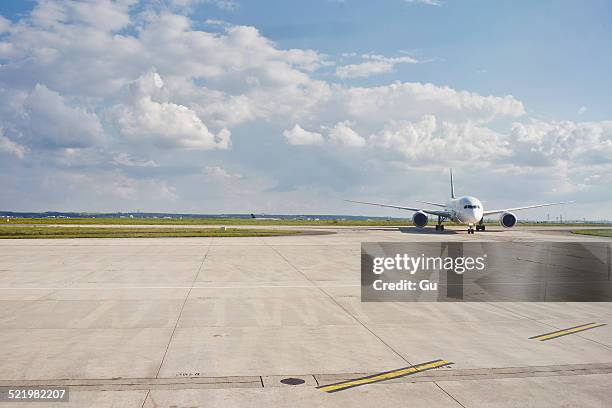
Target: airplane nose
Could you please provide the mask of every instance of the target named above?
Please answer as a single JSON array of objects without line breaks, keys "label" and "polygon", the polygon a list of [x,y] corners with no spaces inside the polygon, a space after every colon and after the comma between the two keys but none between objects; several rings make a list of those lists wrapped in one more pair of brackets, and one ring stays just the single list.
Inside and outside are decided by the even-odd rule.
[{"label": "airplane nose", "polygon": [[476,223],[480,221],[481,220],[483,215],[482,211],[478,209],[475,209],[471,211],[470,216],[471,220],[469,220],[473,223]]}]

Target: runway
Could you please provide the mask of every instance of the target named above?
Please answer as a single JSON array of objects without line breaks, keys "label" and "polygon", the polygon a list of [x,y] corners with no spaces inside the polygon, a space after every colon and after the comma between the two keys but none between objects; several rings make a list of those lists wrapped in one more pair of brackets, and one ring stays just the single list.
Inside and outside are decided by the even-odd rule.
[{"label": "runway", "polygon": [[[395,407],[407,405],[440,407],[523,406],[607,406],[612,397],[612,305],[608,303],[360,303],[360,242],[445,241],[602,241],[606,238],[573,235],[563,228],[492,229],[472,236],[454,227],[442,233],[405,228],[313,228],[334,234],[276,237],[218,238],[0,240],[0,385],[70,385],[70,402],[55,404],[59,407],[170,407],[359,406]],[[441,359],[454,364],[330,393],[316,387],[405,368]],[[591,323],[606,324],[546,341],[528,338]],[[280,381],[289,378],[300,380],[295,386]],[[18,403],[16,407],[41,406],[37,403]]]}]

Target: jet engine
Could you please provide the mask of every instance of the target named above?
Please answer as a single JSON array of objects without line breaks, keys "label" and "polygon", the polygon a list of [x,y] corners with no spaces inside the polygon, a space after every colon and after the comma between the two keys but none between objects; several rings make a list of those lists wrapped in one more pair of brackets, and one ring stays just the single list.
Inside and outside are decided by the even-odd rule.
[{"label": "jet engine", "polygon": [[505,228],[511,228],[515,226],[517,222],[517,218],[515,214],[508,212],[503,212],[500,218],[500,225],[504,227]]},{"label": "jet engine", "polygon": [[422,228],[426,226],[428,222],[428,215],[425,213],[421,211],[416,211],[418,212],[415,212],[412,218],[414,225],[420,228]]}]

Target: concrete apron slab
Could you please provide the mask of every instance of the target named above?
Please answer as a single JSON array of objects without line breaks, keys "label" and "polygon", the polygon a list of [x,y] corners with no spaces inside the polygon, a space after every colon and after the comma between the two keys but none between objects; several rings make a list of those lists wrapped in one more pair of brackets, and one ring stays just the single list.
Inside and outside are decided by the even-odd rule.
[{"label": "concrete apron slab", "polygon": [[[374,372],[361,372],[359,373],[268,375],[254,376],[191,377],[165,378],[135,378],[89,379],[17,380],[0,380],[0,386],[69,386],[72,391],[105,391],[157,390],[202,389],[264,388],[277,387],[314,387],[378,374]],[[402,383],[484,380],[510,378],[561,377],[600,374],[612,374],[612,362],[609,363],[581,364],[488,368],[476,369],[462,369],[444,368],[428,371],[367,385]],[[298,381],[282,381],[289,379]]]}]

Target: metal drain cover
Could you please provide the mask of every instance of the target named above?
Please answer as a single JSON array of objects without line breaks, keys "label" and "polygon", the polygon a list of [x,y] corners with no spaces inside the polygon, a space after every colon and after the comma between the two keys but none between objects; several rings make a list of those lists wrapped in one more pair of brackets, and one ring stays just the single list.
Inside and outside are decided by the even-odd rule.
[{"label": "metal drain cover", "polygon": [[288,385],[300,385],[305,383],[305,380],[298,378],[293,378],[289,377],[291,378],[285,378],[279,381],[282,383]]}]

